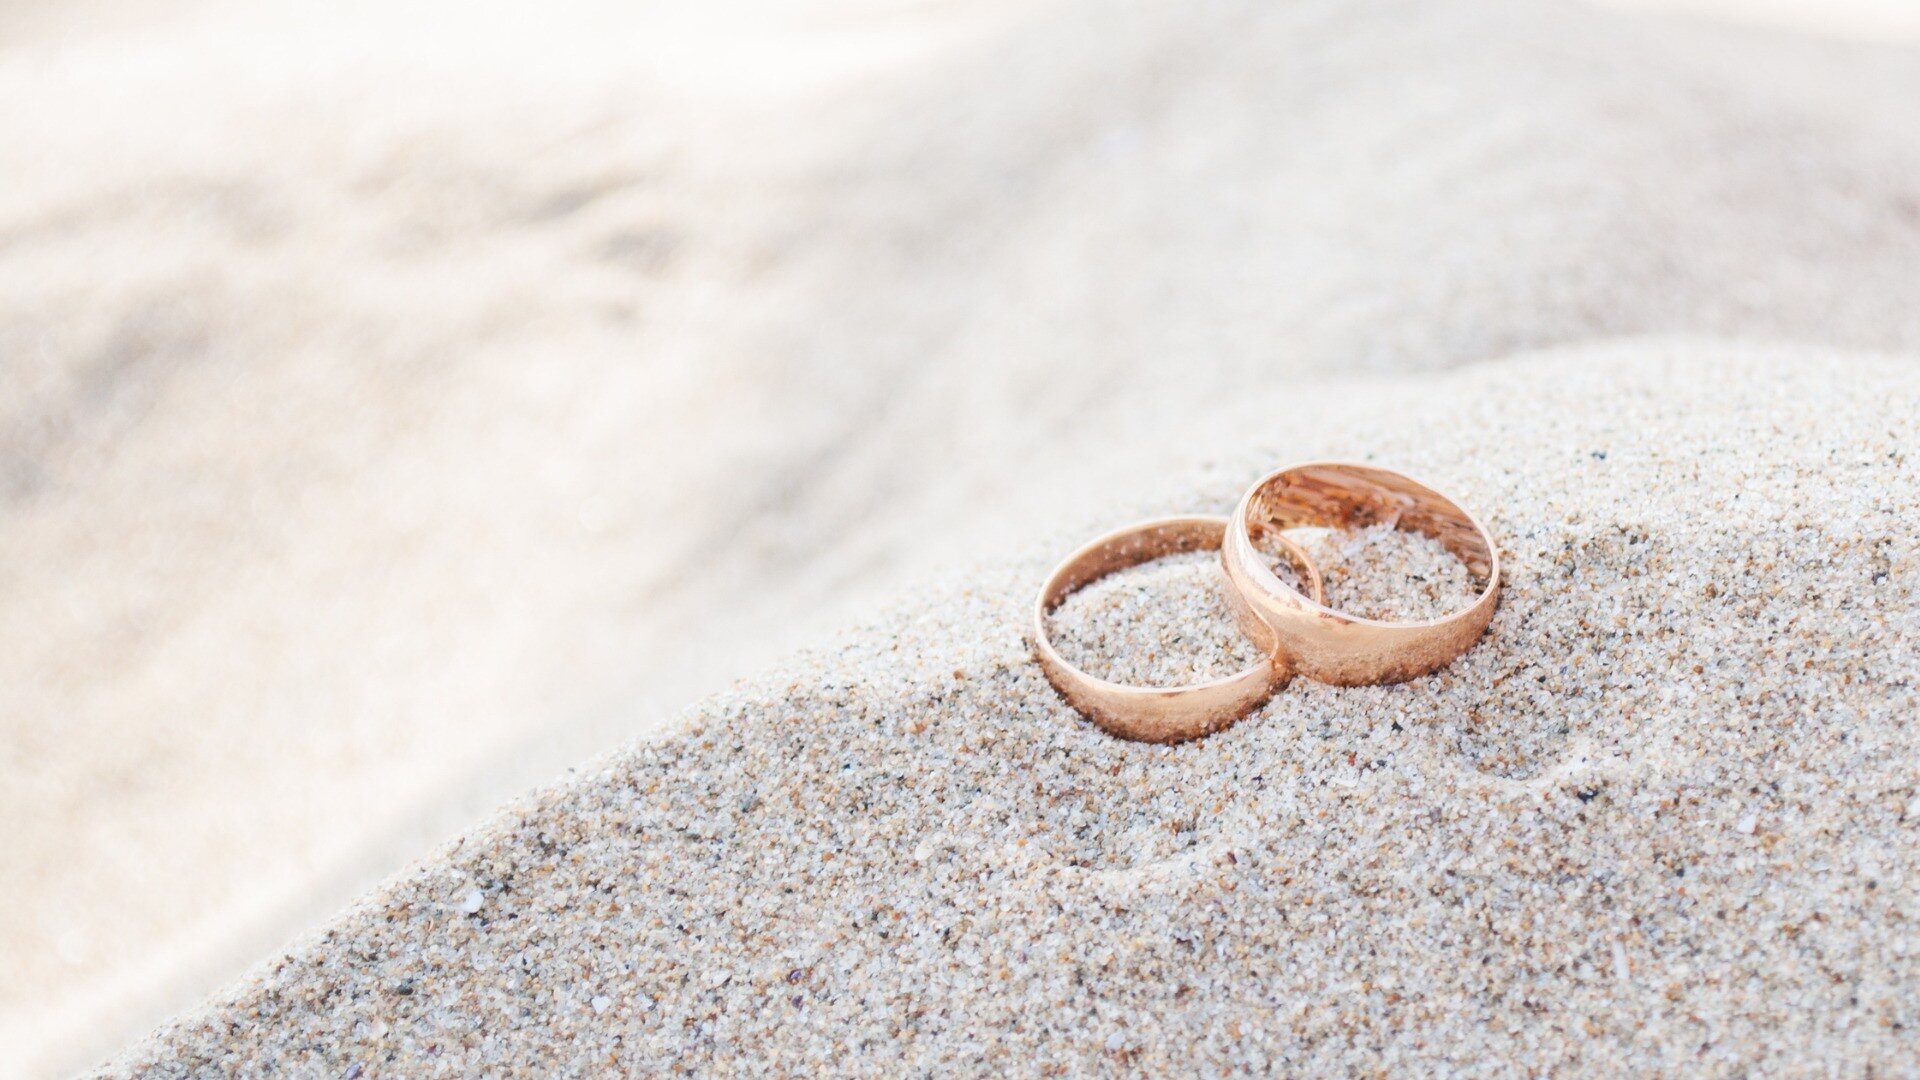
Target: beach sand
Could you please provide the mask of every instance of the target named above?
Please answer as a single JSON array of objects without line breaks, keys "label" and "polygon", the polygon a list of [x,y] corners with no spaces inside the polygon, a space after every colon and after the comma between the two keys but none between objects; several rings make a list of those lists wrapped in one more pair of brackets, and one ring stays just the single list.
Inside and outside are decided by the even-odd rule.
[{"label": "beach sand", "polygon": [[[1502,606],[1485,640],[1442,673],[1399,686],[1341,689],[1299,680],[1228,732],[1173,748],[1113,740],[1062,706],[1028,655],[1024,620],[1051,548],[908,598],[888,617],[700,709],[685,727],[522,803],[382,889],[210,1007],[167,1028],[110,1074],[563,1075],[742,1071],[853,1075],[1216,1071],[1391,1072],[1900,1071],[1920,1050],[1913,920],[1920,911],[1920,552],[1911,525],[1920,514],[1920,365],[1677,339],[1577,348],[1336,397],[1286,429],[1255,433],[1284,390],[1237,416],[1247,447],[1128,511],[1223,510],[1267,466],[1341,447],[1424,476],[1484,516],[1508,560]],[[1164,605],[1100,628],[1157,649],[1170,622],[1217,637],[1225,612],[1179,567],[1150,567],[1131,582]],[[1115,606],[1097,597],[1061,617],[1074,641]],[[1349,573],[1393,577],[1419,562],[1359,553]]]},{"label": "beach sand", "polygon": [[[1540,498],[1592,530],[1683,489],[1691,469],[1786,466],[1767,431],[1748,425],[1729,462],[1679,456],[1642,490],[1591,486],[1576,453],[1529,460],[1502,444],[1512,424],[1576,430],[1645,405],[1582,364],[1678,366],[1621,383],[1695,402],[1706,429],[1736,426],[1705,387],[1756,405],[1767,390],[1722,339],[1805,342],[1808,368],[1771,407],[1789,427],[1823,400],[1808,380],[1868,379],[1840,353],[1920,353],[1920,146],[1911,121],[1920,79],[1914,51],[1532,2],[1084,3],[553,5],[534,18],[509,5],[419,3],[161,4],[119,21],[103,0],[0,22],[0,99],[35,105],[0,111],[0,358],[0,970],[0,1075],[41,1075],[93,1061],[218,987],[448,837],[594,754],[665,729],[688,704],[853,620],[948,589],[982,558],[1033,552],[976,583],[977,623],[937,608],[952,651],[1012,663],[999,605],[1023,604],[1048,559],[1138,511],[1213,508],[1287,455],[1387,455],[1493,515]],[[1503,708],[1511,739],[1456,718],[1463,756],[1534,761],[1559,723],[1594,725],[1599,661]],[[1631,345],[1439,374],[1552,346],[1682,333],[1700,346]],[[1484,420],[1446,440],[1406,427],[1426,394]],[[854,662],[817,657],[797,672],[797,718]],[[1823,416],[1832,440],[1879,438],[1862,413]],[[1552,390],[1536,366],[1592,393],[1528,399],[1499,380]]]}]

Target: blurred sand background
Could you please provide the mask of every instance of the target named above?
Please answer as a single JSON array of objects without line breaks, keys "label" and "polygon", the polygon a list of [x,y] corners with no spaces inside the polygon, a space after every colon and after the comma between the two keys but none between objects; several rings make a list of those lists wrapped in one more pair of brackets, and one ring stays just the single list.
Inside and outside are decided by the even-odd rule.
[{"label": "blurred sand background", "polygon": [[1141,463],[1163,459],[1153,417],[1196,414],[1246,380],[1323,380],[1445,367],[1533,346],[1632,332],[1698,331],[1876,348],[1920,346],[1920,304],[1889,317],[1883,299],[1910,287],[1920,214],[1920,150],[1911,133],[1918,14],[1891,4],[1755,6],[1730,30],[1713,7],[1649,14],[1535,4],[1301,4],[1257,15],[1236,4],[918,3],[495,6],[447,3],[17,4],[0,5],[0,822],[0,1074],[38,1075],[85,1064],[203,994],[505,797],[668,721],[678,709],[906,587],[1026,535],[1065,502],[1111,500]]}]

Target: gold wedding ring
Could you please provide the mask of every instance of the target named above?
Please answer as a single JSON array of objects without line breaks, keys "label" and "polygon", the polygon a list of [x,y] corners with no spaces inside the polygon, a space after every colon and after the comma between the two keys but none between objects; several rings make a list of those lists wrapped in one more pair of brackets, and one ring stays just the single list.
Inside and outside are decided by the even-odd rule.
[{"label": "gold wedding ring", "polygon": [[[1222,564],[1234,590],[1271,635],[1263,642],[1297,673],[1319,681],[1344,686],[1398,682],[1424,675],[1444,666],[1475,643],[1486,628],[1497,606],[1500,581],[1499,553],[1485,528],[1463,508],[1422,484],[1396,472],[1372,466],[1342,463],[1313,463],[1276,471],[1256,483],[1239,502],[1221,547]],[[1323,593],[1310,598],[1279,578],[1256,543],[1263,538],[1281,539],[1279,530],[1303,526],[1352,529],[1386,525],[1431,537],[1463,562],[1485,585],[1475,601],[1439,619],[1384,621],[1357,617],[1326,607]]]},{"label": "gold wedding ring", "polygon": [[[1075,591],[1108,574],[1176,553],[1221,549],[1223,537],[1229,530],[1228,519],[1215,516],[1189,516],[1158,519],[1127,527],[1096,539],[1072,554],[1054,571],[1041,590],[1034,614],[1033,636],[1035,653],[1050,683],[1076,709],[1110,733],[1131,739],[1164,743],[1183,742],[1224,728],[1259,706],[1292,677],[1287,659],[1264,646],[1260,662],[1234,675],[1202,683],[1169,688],[1122,685],[1092,676],[1066,661],[1050,642],[1047,629],[1048,615]],[[1273,539],[1299,570],[1314,598],[1325,599],[1320,573],[1303,550],[1283,536]],[[1243,628],[1252,632],[1256,641],[1273,637],[1255,611],[1234,600]],[[1280,581],[1270,568],[1262,567],[1270,578]]]}]

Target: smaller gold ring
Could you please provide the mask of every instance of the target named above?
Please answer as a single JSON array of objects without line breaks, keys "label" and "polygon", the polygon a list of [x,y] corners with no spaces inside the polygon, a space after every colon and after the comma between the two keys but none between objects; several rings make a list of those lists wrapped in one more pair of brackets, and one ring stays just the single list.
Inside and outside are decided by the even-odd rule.
[{"label": "smaller gold ring", "polygon": [[[1369,465],[1322,462],[1279,470],[1253,485],[1239,503],[1222,545],[1222,564],[1235,591],[1270,632],[1270,638],[1256,640],[1290,660],[1295,672],[1318,681],[1347,686],[1404,681],[1438,670],[1474,644],[1488,626],[1498,602],[1500,568],[1497,548],[1483,526],[1467,511],[1430,488],[1399,473]],[[1382,621],[1353,616],[1327,607],[1322,597],[1309,598],[1275,575],[1255,543],[1256,536],[1279,537],[1279,530],[1304,526],[1350,529],[1384,524],[1424,535],[1439,542],[1487,584],[1469,605],[1434,620]]]},{"label": "smaller gold ring", "polygon": [[[1052,645],[1047,632],[1047,616],[1077,590],[1113,572],[1177,553],[1220,549],[1229,519],[1216,516],[1185,516],[1152,520],[1117,530],[1092,541],[1068,557],[1049,577],[1038,597],[1032,630],[1035,654],[1050,683],[1070,705],[1111,734],[1142,741],[1173,743],[1196,738],[1227,727],[1259,706],[1292,677],[1284,659],[1263,648],[1263,657],[1257,664],[1229,677],[1178,687],[1144,687],[1119,684],[1092,676],[1066,661]],[[1325,598],[1320,573],[1305,551],[1282,536],[1277,539],[1305,578],[1314,596]],[[1235,607],[1243,628],[1257,633],[1265,631],[1235,599]]]}]

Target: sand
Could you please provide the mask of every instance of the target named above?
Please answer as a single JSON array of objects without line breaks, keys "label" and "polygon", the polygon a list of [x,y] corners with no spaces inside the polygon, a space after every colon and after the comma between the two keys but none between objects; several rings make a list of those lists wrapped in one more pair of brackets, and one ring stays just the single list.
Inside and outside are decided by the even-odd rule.
[{"label": "sand", "polygon": [[1070,595],[1048,618],[1049,635],[1066,660],[1095,677],[1132,685],[1173,686],[1232,675],[1251,666],[1259,660],[1259,651],[1235,630],[1216,553],[1192,553],[1166,557],[1104,577]]},{"label": "sand", "polygon": [[[1049,618],[1049,635],[1065,659],[1090,675],[1128,685],[1175,686],[1229,676],[1255,664],[1259,651],[1236,629],[1217,552],[1196,552],[1165,557],[1106,576],[1069,595]],[[1327,603],[1351,614],[1380,619],[1430,619],[1467,606],[1478,594],[1464,565],[1428,537],[1379,526],[1363,531],[1288,530],[1321,570]],[[1299,588],[1302,580],[1286,559],[1272,561],[1274,571]]]},{"label": "sand", "polygon": [[[1430,479],[1485,517],[1509,565],[1503,604],[1485,641],[1444,672],[1398,687],[1339,689],[1299,680],[1229,732],[1174,749],[1110,739],[1061,705],[1028,656],[1022,620],[1054,550],[977,571],[945,590],[903,598],[893,615],[697,711],[682,731],[616,756],[471,833],[108,1070],[110,1075],[569,1075],[737,1071],[854,1074],[1227,1070],[1563,1073],[1900,1072],[1920,1054],[1913,920],[1920,911],[1920,672],[1920,473],[1920,365],[1679,339],[1567,350],[1333,399],[1289,432],[1270,436],[1126,510],[1226,509],[1241,482],[1332,442]],[[1214,634],[1223,615],[1189,565],[1146,568],[1136,585],[1159,609],[1131,621],[1149,648],[1168,624]],[[1353,579],[1400,574],[1420,551],[1353,565]],[[1089,628],[1101,605],[1062,618]]]},{"label": "sand", "polygon": [[[1910,354],[1920,350],[1920,150],[1911,123],[1920,77],[1912,52],[1530,2],[1093,3],[546,5],[535,19],[510,6],[443,2],[142,5],[137,18],[93,0],[0,15],[0,100],[34,103],[0,116],[0,856],[0,1074],[44,1075],[95,1060],[223,984],[441,841],[600,751],[661,730],[689,703],[893,599],[953,583],[979,557],[1031,549],[1036,565],[1140,511],[1193,509],[1193,469],[1220,462],[1215,505],[1288,448],[1341,456],[1394,445],[1404,377],[1624,335],[1678,333]],[[1422,462],[1443,477],[1487,481],[1503,458],[1492,438]],[[1593,521],[1647,494],[1545,487]]]}]

